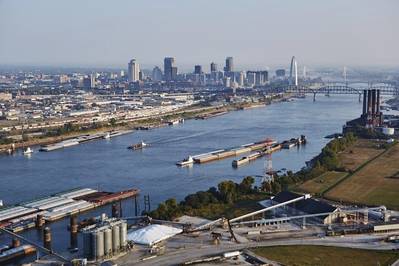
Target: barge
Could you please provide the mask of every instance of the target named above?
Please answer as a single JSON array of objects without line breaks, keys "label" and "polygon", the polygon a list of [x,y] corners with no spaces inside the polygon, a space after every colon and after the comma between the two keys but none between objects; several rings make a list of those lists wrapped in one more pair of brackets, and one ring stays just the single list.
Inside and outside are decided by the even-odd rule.
[{"label": "barge", "polygon": [[96,140],[101,139],[108,139],[122,135],[127,134],[133,132],[130,130],[124,130],[122,131],[112,131],[104,133],[89,134],[81,135],[77,137],[61,141],[54,144],[45,145],[40,148],[39,151],[46,152],[48,152],[56,150],[74,146],[87,142]]},{"label": "barge", "polygon": [[193,157],[194,162],[200,164],[223,159],[236,156],[253,151],[263,150],[265,148],[273,145],[277,142],[271,139],[268,138],[266,139],[258,142],[242,145],[240,147],[229,149],[224,150],[226,149],[219,150],[212,152],[198,155],[194,156]]},{"label": "barge", "polygon": [[277,144],[277,143],[268,147],[261,151],[256,152],[237,160],[233,160],[232,165],[234,168],[238,168],[240,166],[248,163],[259,158],[264,156],[264,155],[272,153],[281,149],[282,148],[281,144]]},{"label": "barge", "polygon": [[27,202],[24,202],[17,205],[0,210],[0,227],[5,228],[13,232],[20,232],[36,226],[39,220],[50,222],[55,221],[74,214],[78,214],[110,203],[137,196],[139,193],[139,189],[133,189],[117,192],[102,192],[89,188],[84,188],[82,189],[76,189],[69,191],[58,193],[51,196]]},{"label": "barge", "polygon": [[208,119],[214,117],[220,116],[229,113],[226,111],[220,111],[216,112],[200,115],[197,116],[196,119],[201,119],[203,120]]},{"label": "barge", "polygon": [[28,244],[19,246],[19,241],[18,244],[11,247],[6,247],[1,249],[0,252],[0,264],[7,264],[9,261],[32,254],[36,252],[36,248],[32,245]]}]

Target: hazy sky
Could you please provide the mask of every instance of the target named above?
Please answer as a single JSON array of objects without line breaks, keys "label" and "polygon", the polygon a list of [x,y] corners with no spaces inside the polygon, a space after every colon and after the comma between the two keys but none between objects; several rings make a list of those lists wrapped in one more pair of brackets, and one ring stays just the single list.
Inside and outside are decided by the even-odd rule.
[{"label": "hazy sky", "polygon": [[0,64],[10,64],[84,66],[125,66],[130,58],[135,58],[145,66],[162,65],[163,56],[175,56],[179,67],[185,68],[194,64],[204,64],[207,71],[209,62],[216,61],[221,69],[225,56],[234,56],[236,68],[288,65],[292,54],[297,57],[299,64],[316,65],[390,65],[399,65],[399,0],[106,0],[0,0]]}]

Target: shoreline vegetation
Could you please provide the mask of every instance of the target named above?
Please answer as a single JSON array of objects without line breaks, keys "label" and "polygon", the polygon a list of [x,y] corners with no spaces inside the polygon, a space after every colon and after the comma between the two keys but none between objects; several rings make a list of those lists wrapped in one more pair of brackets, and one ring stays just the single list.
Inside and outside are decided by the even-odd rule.
[{"label": "shoreline vegetation", "polygon": [[270,105],[270,104],[278,102],[287,97],[287,95],[282,97],[275,97],[271,99],[264,99],[263,101],[234,104],[230,104],[222,106],[212,106],[207,104],[192,106],[171,113],[167,113],[160,116],[138,118],[127,121],[118,121],[115,119],[102,123],[95,123],[88,125],[78,125],[69,123],[57,128],[45,130],[42,136],[36,137],[30,137],[26,134],[22,135],[22,139],[18,141],[0,135],[0,153],[6,153],[13,143],[14,143],[16,149],[28,146],[46,145],[51,144],[76,137],[85,134],[104,133],[113,130],[133,130],[142,127],[148,127],[155,128],[164,125],[166,121],[180,118],[189,119],[194,119],[200,116],[208,115],[220,112],[228,112],[249,109],[254,107]]},{"label": "shoreline vegetation", "polygon": [[332,140],[323,148],[321,153],[310,161],[310,166],[306,167],[295,173],[289,171],[282,175],[275,174],[272,182],[263,181],[259,187],[255,186],[255,178],[251,176],[247,176],[239,183],[235,183],[230,180],[221,181],[216,187],[212,187],[205,191],[200,191],[189,195],[178,204],[175,198],[171,198],[159,204],[158,208],[146,214],[153,218],[158,219],[173,220],[182,215],[198,216],[209,219],[214,219],[222,217],[230,218],[259,209],[257,202],[263,200],[284,190],[290,190],[298,185],[315,178],[329,171],[342,171],[343,167],[338,158],[338,154],[352,145],[358,139],[351,133],[347,133],[341,138],[337,138]]}]

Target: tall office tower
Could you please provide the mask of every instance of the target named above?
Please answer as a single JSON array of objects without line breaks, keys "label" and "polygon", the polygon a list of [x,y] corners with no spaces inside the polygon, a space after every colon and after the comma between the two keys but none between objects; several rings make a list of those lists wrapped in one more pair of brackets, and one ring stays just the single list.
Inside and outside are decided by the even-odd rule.
[{"label": "tall office tower", "polygon": [[285,75],[285,69],[277,69],[276,72],[276,76],[279,77],[284,77]]},{"label": "tall office tower", "polygon": [[171,81],[176,79],[177,73],[177,67],[175,67],[175,58],[173,57],[168,57],[164,58],[164,70],[165,80],[167,81]]},{"label": "tall office tower", "polygon": [[171,80],[175,81],[177,80],[177,76],[178,72],[177,71],[177,67],[173,66],[175,67],[172,67],[171,76]]},{"label": "tall office tower", "polygon": [[238,86],[243,87],[244,85],[245,74],[242,70],[239,74],[238,82]]},{"label": "tall office tower", "polygon": [[224,87],[229,88],[231,87],[231,81],[230,77],[226,77],[223,79]]},{"label": "tall office tower", "polygon": [[213,62],[210,64],[210,71],[213,72],[217,72],[217,64]]},{"label": "tall office tower", "polygon": [[124,77],[125,76],[125,72],[126,71],[122,70],[120,72],[120,77]]},{"label": "tall office tower", "polygon": [[163,74],[161,69],[157,66],[156,65],[153,69],[152,74],[152,79],[155,81],[162,81],[162,76]]},{"label": "tall office tower", "polygon": [[87,89],[91,88],[95,88],[96,82],[95,76],[94,74],[90,74],[90,76],[83,78],[83,87]]},{"label": "tall office tower", "polygon": [[265,71],[260,71],[262,76],[262,79],[264,84],[267,83],[268,79],[268,71],[264,70]]},{"label": "tall office tower", "polygon": [[256,77],[256,72],[254,71],[247,71],[246,77],[247,79],[247,83],[250,87],[251,86],[255,85]]},{"label": "tall office tower", "polygon": [[202,70],[202,66],[200,65],[195,65],[194,70],[194,74],[202,74],[203,73]]},{"label": "tall office tower", "polygon": [[234,57],[227,57],[226,60],[226,64],[224,70],[226,72],[232,72],[234,71],[233,58]]},{"label": "tall office tower", "polygon": [[131,82],[135,82],[139,80],[139,76],[140,70],[139,63],[134,59],[132,59],[128,64],[128,81]]}]

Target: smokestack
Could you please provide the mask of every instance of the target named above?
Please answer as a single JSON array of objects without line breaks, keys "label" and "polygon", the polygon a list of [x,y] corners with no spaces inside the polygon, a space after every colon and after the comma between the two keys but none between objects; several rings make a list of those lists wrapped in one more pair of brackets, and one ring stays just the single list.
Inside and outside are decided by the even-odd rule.
[{"label": "smokestack", "polygon": [[367,114],[369,115],[371,113],[371,109],[372,95],[372,91],[370,90],[368,90],[368,95],[367,99],[368,97],[367,104]]},{"label": "smokestack", "polygon": [[363,115],[366,115],[367,111],[367,90],[364,90],[363,93]]},{"label": "smokestack", "polygon": [[372,115],[374,116],[376,113],[376,91],[374,88],[372,91]]}]

